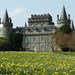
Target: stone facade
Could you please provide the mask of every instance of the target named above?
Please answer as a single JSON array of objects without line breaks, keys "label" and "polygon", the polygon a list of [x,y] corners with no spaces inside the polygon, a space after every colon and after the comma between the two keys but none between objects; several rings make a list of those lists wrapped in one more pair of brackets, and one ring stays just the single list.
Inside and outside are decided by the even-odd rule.
[{"label": "stone facade", "polygon": [[52,37],[54,33],[55,27],[53,22],[52,21],[52,16],[51,18],[50,14],[46,14],[48,15],[45,14],[43,15],[31,15],[31,18],[28,19],[28,22],[29,26],[26,26],[24,30],[25,30],[23,33],[23,48],[27,50],[41,51],[52,51],[51,47],[50,46],[51,42],[52,44]]}]

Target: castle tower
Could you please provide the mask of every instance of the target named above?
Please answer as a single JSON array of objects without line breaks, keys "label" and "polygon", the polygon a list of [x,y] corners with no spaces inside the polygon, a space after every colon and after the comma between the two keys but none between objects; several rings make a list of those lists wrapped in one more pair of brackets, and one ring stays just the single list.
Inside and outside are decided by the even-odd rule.
[{"label": "castle tower", "polygon": [[8,13],[6,9],[5,14],[3,20],[0,24],[0,37],[4,37],[8,39],[10,35],[12,32],[12,30],[13,24],[11,19],[8,15]]},{"label": "castle tower", "polygon": [[64,25],[70,25],[71,20],[70,19],[70,14],[68,14],[68,17],[65,9],[65,7],[64,5],[60,16],[60,18],[58,14],[57,16],[57,26],[60,27]]}]

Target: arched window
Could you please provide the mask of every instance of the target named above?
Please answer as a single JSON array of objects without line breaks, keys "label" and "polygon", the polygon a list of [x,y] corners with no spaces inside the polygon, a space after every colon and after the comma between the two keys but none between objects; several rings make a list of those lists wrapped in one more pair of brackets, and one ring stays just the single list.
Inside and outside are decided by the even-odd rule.
[{"label": "arched window", "polygon": [[41,47],[42,52],[43,51],[45,51],[45,48],[43,44]]},{"label": "arched window", "polygon": [[36,46],[33,46],[33,50],[36,51],[37,51],[37,50]]},{"label": "arched window", "polygon": [[41,36],[41,41],[45,40],[44,39],[44,36]]},{"label": "arched window", "polygon": [[33,41],[36,41],[36,37],[34,35],[33,37]]}]

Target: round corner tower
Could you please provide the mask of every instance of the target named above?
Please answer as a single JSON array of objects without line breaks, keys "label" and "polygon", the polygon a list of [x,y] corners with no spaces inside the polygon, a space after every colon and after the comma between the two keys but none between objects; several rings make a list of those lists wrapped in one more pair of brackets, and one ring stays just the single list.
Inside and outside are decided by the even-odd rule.
[{"label": "round corner tower", "polygon": [[0,37],[3,37],[9,39],[9,37],[12,32],[12,30],[13,24],[11,19],[8,15],[7,9],[4,16],[2,23],[0,18]]},{"label": "round corner tower", "polygon": [[65,6],[63,6],[63,7],[60,18],[59,19],[59,15],[57,15],[57,23],[58,27],[60,27],[64,25],[69,25],[69,27],[71,22],[70,18],[70,14],[68,14],[68,17],[65,9]]}]

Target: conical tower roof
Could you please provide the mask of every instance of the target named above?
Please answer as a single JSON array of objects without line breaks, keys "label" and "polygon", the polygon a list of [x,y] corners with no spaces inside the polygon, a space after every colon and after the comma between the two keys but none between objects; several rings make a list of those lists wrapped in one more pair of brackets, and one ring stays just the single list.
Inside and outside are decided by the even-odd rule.
[{"label": "conical tower roof", "polygon": [[65,11],[65,6],[63,6],[63,7],[60,18],[62,20],[66,20],[67,18],[66,9]]},{"label": "conical tower roof", "polygon": [[9,22],[9,18],[8,14],[7,9],[6,9],[4,17],[2,23],[4,23]]}]

